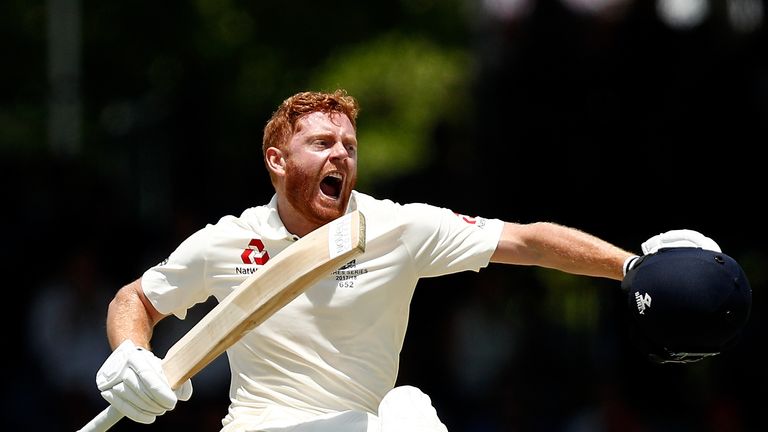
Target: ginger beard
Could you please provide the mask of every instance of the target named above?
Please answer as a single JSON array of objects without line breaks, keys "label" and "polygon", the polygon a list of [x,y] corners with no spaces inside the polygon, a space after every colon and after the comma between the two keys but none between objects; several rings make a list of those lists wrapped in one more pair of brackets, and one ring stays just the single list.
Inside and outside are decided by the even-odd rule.
[{"label": "ginger beard", "polygon": [[[336,167],[328,160],[319,172],[312,172],[312,168],[297,162],[289,156],[286,160],[284,192],[288,202],[295,212],[308,222],[321,226],[345,214],[352,191],[356,183],[356,167],[351,159],[340,162],[343,166]],[[330,173],[336,173],[341,175],[341,179],[335,178],[339,176]]]}]

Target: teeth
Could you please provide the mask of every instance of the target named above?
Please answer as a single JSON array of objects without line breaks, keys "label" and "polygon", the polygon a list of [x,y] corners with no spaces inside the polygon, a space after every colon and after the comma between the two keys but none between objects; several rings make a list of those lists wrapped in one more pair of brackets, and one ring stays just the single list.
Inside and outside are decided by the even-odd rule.
[{"label": "teeth", "polygon": [[328,174],[328,177],[330,177],[341,180],[342,179],[342,175],[339,173],[333,172]]}]

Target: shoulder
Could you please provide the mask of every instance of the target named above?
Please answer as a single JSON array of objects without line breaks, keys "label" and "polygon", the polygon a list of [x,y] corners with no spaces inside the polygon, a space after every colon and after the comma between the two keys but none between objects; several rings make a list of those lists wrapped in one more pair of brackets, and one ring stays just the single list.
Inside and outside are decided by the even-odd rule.
[{"label": "shoulder", "polygon": [[207,225],[206,229],[218,233],[245,231],[256,233],[270,233],[283,227],[277,214],[276,206],[269,204],[245,208],[240,215],[224,215],[215,223]]},{"label": "shoulder", "polygon": [[354,199],[352,209],[357,209],[368,218],[385,221],[396,222],[400,224],[432,218],[429,216],[446,210],[429,204],[423,203],[402,203],[387,199],[376,198],[370,195],[359,192],[354,192]]},{"label": "shoulder", "polygon": [[415,202],[401,203],[387,199],[379,199],[356,191],[355,196],[356,207],[367,216],[380,217],[398,220],[401,224],[407,222],[422,225],[434,225],[442,223],[457,223],[478,228],[483,228],[492,221],[496,223],[501,222],[496,219],[489,218],[478,215],[470,215],[458,212],[448,207],[421,202]]},{"label": "shoulder", "polygon": [[429,211],[430,209],[441,210],[440,207],[425,203],[412,202],[406,203],[397,202],[390,199],[385,199],[377,198],[361,192],[353,191],[354,206],[362,212],[367,211],[377,211],[392,212],[411,211],[415,212],[422,211]]},{"label": "shoulder", "polygon": [[251,209],[247,209],[240,216],[230,215],[223,215],[217,222],[207,224],[200,232],[204,234],[208,234],[212,235],[235,231],[244,230],[249,229],[249,220],[253,219],[251,213]]},{"label": "shoulder", "polygon": [[405,235],[416,234],[420,237],[424,235],[430,235],[438,230],[443,226],[459,220],[456,213],[449,209],[425,203],[416,202],[402,203],[387,199],[379,199],[359,192],[354,195],[353,209],[359,210],[365,217],[369,227],[373,229],[380,229],[384,231],[390,231],[397,230]]},{"label": "shoulder", "polygon": [[263,206],[245,209],[239,216],[230,214],[222,216],[216,221],[207,224],[186,238],[179,247],[188,250],[195,249],[207,256],[211,249],[219,246],[246,243],[254,238],[272,238],[275,229],[270,230],[268,212]]}]

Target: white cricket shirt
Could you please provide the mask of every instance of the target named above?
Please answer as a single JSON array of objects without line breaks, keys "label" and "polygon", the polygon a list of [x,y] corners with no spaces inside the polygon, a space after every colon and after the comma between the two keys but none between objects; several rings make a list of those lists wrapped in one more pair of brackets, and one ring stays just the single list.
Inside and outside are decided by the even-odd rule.
[{"label": "white cricket shirt", "polygon": [[[409,304],[419,279],[470,270],[477,271],[487,266],[500,238],[503,222],[497,219],[471,218],[427,204],[400,204],[353,192],[348,211],[359,209],[366,217],[366,252],[302,294],[227,350],[232,376],[230,391],[231,405],[222,424],[285,425],[325,414],[350,410],[376,413],[379,402],[395,383],[409,315]],[[220,301],[271,257],[275,256],[297,239],[282,226],[274,196],[269,204],[245,210],[240,217],[226,216],[191,235],[162,263],[147,270],[142,277],[142,286],[148,298],[160,313],[172,313],[183,320],[187,309],[214,296]]]}]

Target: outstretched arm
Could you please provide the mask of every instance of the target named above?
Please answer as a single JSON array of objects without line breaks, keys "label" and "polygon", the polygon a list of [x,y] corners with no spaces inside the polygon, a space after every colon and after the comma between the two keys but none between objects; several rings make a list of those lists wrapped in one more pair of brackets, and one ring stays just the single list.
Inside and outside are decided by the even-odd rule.
[{"label": "outstretched arm", "polygon": [[619,280],[624,278],[623,265],[627,259],[636,255],[592,235],[576,229],[548,222],[539,222],[527,224],[519,224],[506,222],[496,250],[491,258],[491,262],[522,265],[532,265],[550,268],[574,274],[602,277]]}]

